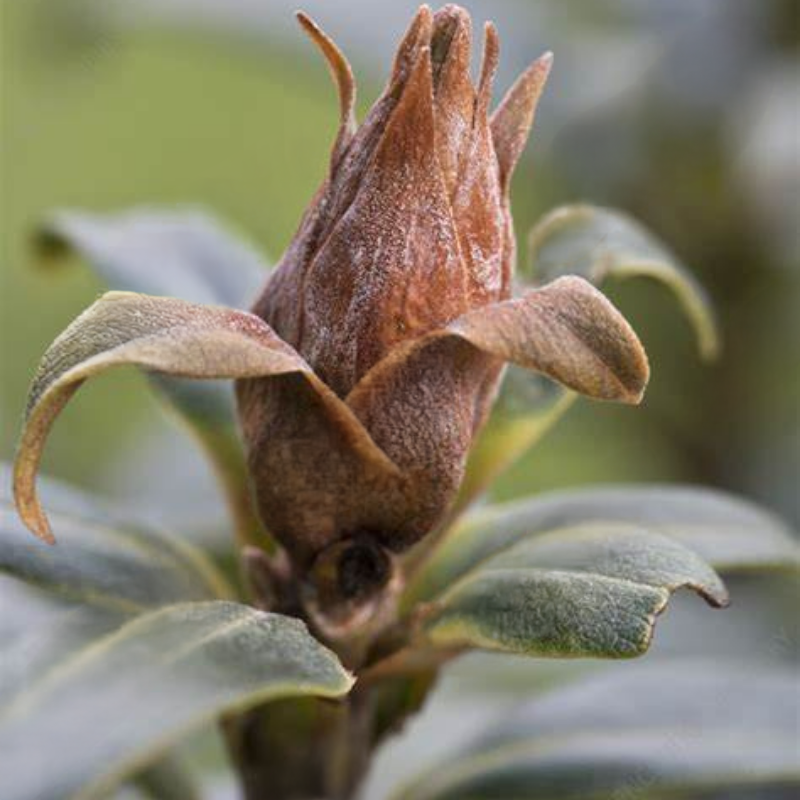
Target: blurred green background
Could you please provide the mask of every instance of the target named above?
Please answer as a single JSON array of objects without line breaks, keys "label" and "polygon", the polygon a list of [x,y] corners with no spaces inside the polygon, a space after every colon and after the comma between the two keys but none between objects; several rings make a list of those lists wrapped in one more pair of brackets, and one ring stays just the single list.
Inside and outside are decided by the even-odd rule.
[{"label": "blurred green background", "polygon": [[[654,376],[646,401],[639,410],[583,403],[496,490],[501,499],[559,486],[612,481],[686,481],[724,487],[758,500],[798,521],[798,314],[800,310],[798,106],[798,4],[793,0],[591,0],[508,2],[465,2],[477,19],[495,18],[504,41],[501,92],[526,63],[548,47],[556,52],[556,68],[514,189],[518,239],[552,205],[578,200],[620,206],[660,234],[705,283],[718,306],[725,340],[724,357],[711,368],[698,363],[688,327],[665,291],[638,281],[612,293],[649,347]],[[277,259],[323,173],[337,118],[336,99],[324,66],[292,22],[293,3],[276,0],[2,0],[2,207],[0,241],[0,457],[12,456],[28,381],[45,347],[101,288],[85,269],[51,270],[31,259],[30,234],[39,219],[53,208],[120,209],[133,205],[200,204],[217,213]],[[100,489],[168,521],[184,499],[207,525],[218,523],[209,477],[191,443],[171,428],[135,374],[114,374],[84,389],[55,429],[44,464],[47,472]],[[402,0],[386,2],[309,0],[304,6],[348,49],[359,77],[362,111],[375,96],[388,70],[393,44],[416,4]],[[164,488],[165,473],[179,488]]]}]

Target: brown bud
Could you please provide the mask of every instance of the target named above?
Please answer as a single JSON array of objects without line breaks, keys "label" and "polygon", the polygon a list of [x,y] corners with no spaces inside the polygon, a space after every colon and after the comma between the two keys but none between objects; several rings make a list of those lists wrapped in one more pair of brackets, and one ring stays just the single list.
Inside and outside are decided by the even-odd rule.
[{"label": "brown bud", "polygon": [[[471,21],[465,10],[451,4],[434,14],[423,5],[399,45],[389,84],[358,129],[353,122],[354,85],[349,65],[333,43],[303,14],[299,19],[328,60],[340,92],[341,122],[327,175],[286,254],[252,310],[292,346],[353,417],[357,429],[330,431],[318,394],[294,378],[239,382],[240,408],[258,505],[265,522],[306,570],[324,550],[344,541],[373,541],[399,552],[429,532],[446,511],[461,481],[467,452],[491,405],[503,363],[509,360],[538,370],[581,392],[610,399],[636,401],[646,380],[646,361],[633,332],[600,293],[576,277],[511,301],[514,240],[508,202],[509,181],[528,134],[551,61],[549,54],[539,59],[517,81],[493,115],[488,112],[498,57],[497,33],[490,23],[485,30],[483,62],[477,86],[470,79]],[[357,452],[369,444],[369,463]],[[596,345],[609,350],[598,358]]]},{"label": "brown bud", "polygon": [[[340,131],[329,175],[289,249],[253,311],[302,354],[319,377],[343,398],[367,371],[399,343],[439,328],[468,310],[508,296],[510,258],[499,166],[492,142],[487,106],[498,53],[495,30],[487,27],[484,67],[477,90],[470,79],[471,24],[466,11],[450,5],[433,15],[426,6],[419,11],[400,47],[390,83],[357,132]],[[340,72],[343,96],[352,97],[349,69]]]}]

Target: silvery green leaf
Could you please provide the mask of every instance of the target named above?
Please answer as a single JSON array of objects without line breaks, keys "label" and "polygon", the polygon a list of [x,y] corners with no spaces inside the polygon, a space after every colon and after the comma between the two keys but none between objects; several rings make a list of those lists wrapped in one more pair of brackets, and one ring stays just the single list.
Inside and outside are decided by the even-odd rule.
[{"label": "silvery green leaf", "polygon": [[337,697],[347,692],[353,682],[333,654],[315,640],[300,621],[227,601],[207,601],[174,605],[143,614],[71,655],[7,702],[0,713],[0,764],[5,800],[57,800],[100,797],[119,782],[159,758],[163,751],[189,732],[225,714],[279,698],[297,696]]},{"label": "silvery green leaf", "polygon": [[60,546],[53,548],[31,538],[16,515],[9,493],[10,469],[0,463],[0,701],[0,705],[33,682],[69,655],[138,615],[164,605],[183,601],[233,597],[231,587],[203,553],[186,544],[181,538],[118,519],[111,509],[73,488],[51,480],[42,480],[42,493],[61,534]]},{"label": "silvery green leaf", "polygon": [[406,605],[432,598],[485,561],[523,542],[534,542],[555,532],[592,522],[633,524],[667,536],[691,549],[721,572],[798,569],[798,545],[791,532],[781,520],[753,504],[716,490],[677,486],[630,486],[555,492],[517,502],[479,509],[461,520],[448,534],[437,550],[420,569],[407,590]]},{"label": "silvery green leaf", "polygon": [[580,657],[623,658],[639,656],[649,648],[658,615],[663,612],[672,593],[680,588],[690,588],[702,595],[710,604],[719,607],[728,604],[727,591],[716,574],[698,555],[674,540],[639,527],[618,523],[596,523],[571,528],[523,541],[484,562],[423,609],[421,645],[454,652],[472,648],[542,657]]},{"label": "silvery green leaf", "polygon": [[74,210],[63,210],[52,213],[42,224],[37,235],[38,251],[51,263],[74,254],[84,261],[110,289],[176,297],[193,302],[245,308],[254,300],[255,294],[267,275],[268,265],[252,246],[201,209],[193,208],[145,208],[132,209],[119,213],[92,213]]},{"label": "silvery green leaf", "polygon": [[602,674],[546,694],[511,712],[460,754],[433,769],[396,796],[396,800],[610,800],[653,800],[657,798],[733,800],[781,800],[796,796],[800,783],[800,767],[796,750],[797,720],[800,711],[796,677],[788,669],[723,665],[715,662],[677,660],[616,666]]}]

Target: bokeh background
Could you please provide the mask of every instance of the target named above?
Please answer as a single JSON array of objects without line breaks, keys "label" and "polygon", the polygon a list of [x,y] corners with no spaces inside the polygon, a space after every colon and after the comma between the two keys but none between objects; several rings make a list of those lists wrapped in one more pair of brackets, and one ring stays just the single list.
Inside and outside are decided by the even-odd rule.
[{"label": "bokeh background", "polygon": [[[613,481],[681,481],[721,487],[761,502],[798,526],[800,510],[800,2],[780,0],[464,0],[476,20],[495,19],[504,42],[499,90],[545,48],[555,51],[556,65],[513,191],[518,238],[552,205],[579,200],[621,207],[663,237],[706,285],[718,308],[725,344],[724,356],[713,366],[699,364],[688,327],[665,290],[637,281],[612,291],[650,352],[654,380],[639,410],[583,402],[496,488],[498,500],[558,487]],[[325,67],[292,21],[296,0],[2,0],[2,202],[0,228],[0,459],[12,457],[29,377],[46,346],[102,287],[80,266],[58,271],[32,260],[29,239],[37,223],[53,208],[121,209],[134,205],[203,205],[221,216],[277,260],[322,176],[337,119],[336,100]],[[162,523],[210,536],[223,524],[218,496],[199,454],[152,401],[140,376],[116,373],[85,388],[55,427],[44,465],[48,472],[102,492]],[[416,6],[414,0],[307,0],[303,5],[340,43],[352,58],[360,83],[360,108],[364,111],[387,75],[394,42]],[[781,654],[792,649],[796,631],[767,625],[761,636]],[[722,647],[737,636],[733,622],[716,620],[699,635]]]}]

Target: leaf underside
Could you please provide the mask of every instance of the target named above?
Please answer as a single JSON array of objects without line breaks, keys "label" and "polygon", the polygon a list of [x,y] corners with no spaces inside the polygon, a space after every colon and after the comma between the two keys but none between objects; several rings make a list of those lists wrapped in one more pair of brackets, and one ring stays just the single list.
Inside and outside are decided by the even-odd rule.
[{"label": "leaf underside", "polygon": [[[392,465],[371,441],[350,411],[313,374],[297,353],[276,336],[266,323],[251,314],[224,307],[198,305],[184,301],[125,292],[109,292],[92,305],[59,336],[42,359],[30,392],[24,430],[19,446],[14,475],[15,498],[23,522],[42,539],[51,542],[55,539],[36,495],[35,479],[47,434],[61,410],[84,381],[111,368],[132,365],[152,372],[187,378],[265,378],[293,374],[303,378],[318,398],[317,406],[306,413],[318,415],[323,431],[343,431],[352,459],[391,473]],[[318,448],[323,451],[325,442],[319,441]]]},{"label": "leaf underside", "polygon": [[299,621],[226,601],[209,601],[176,605],[143,614],[71,656],[15,697],[0,714],[0,772],[4,777],[4,795],[7,800],[62,800],[67,797],[98,797],[116,783],[145,766],[184,734],[229,712],[278,698],[309,695],[335,697],[347,692],[352,681],[333,655],[315,640]]},{"label": "leaf underside", "polygon": [[397,796],[397,800],[601,800],[659,800],[708,797],[755,800],[792,797],[800,785],[800,770],[796,748],[796,723],[800,710],[795,676],[787,669],[722,665],[713,662],[680,660],[613,667],[606,673],[553,692],[512,711],[467,750],[434,769]]}]

